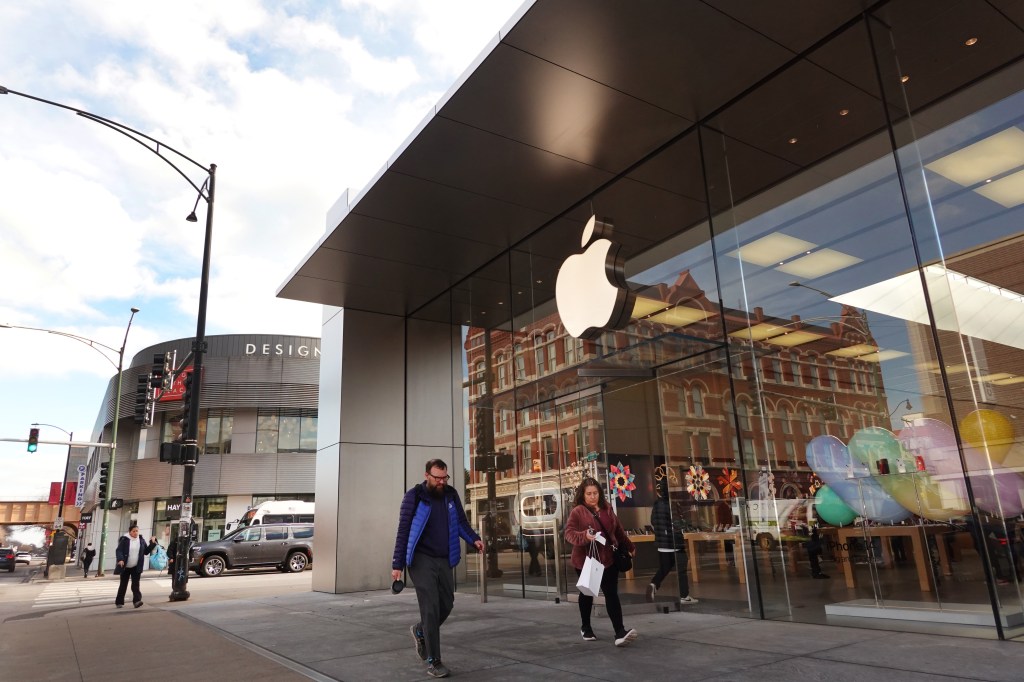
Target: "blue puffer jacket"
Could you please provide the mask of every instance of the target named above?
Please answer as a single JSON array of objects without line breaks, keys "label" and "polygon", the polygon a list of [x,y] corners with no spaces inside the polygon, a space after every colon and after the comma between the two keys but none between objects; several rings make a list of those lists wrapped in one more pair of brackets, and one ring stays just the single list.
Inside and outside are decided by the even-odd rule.
[{"label": "blue puffer jacket", "polygon": [[[401,505],[399,522],[393,558],[392,569],[402,570],[411,563],[418,543],[431,512],[430,496],[424,483],[420,483],[406,492]],[[470,526],[457,491],[452,486],[446,486],[445,497],[448,513],[449,565],[454,568],[461,560],[460,536],[469,543],[474,543],[480,539]]]}]

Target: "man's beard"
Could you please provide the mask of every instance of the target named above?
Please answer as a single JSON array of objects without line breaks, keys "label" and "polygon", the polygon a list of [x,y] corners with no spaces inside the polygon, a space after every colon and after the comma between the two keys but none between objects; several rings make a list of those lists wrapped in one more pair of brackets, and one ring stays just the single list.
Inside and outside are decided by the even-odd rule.
[{"label": "man's beard", "polygon": [[434,486],[436,485],[429,485],[428,490],[430,495],[435,498],[443,498],[445,485]]}]

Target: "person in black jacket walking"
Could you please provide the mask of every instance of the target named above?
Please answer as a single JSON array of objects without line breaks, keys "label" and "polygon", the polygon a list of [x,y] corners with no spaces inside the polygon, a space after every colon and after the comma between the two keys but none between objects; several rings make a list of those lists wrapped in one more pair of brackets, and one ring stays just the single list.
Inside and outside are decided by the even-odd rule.
[{"label": "person in black jacket walking", "polygon": [[84,577],[89,578],[89,570],[96,553],[95,549],[93,547],[92,543],[88,543],[82,554],[82,563],[84,571]]},{"label": "person in black jacket walking", "polygon": [[142,596],[140,588],[140,580],[145,564],[145,557],[154,550],[157,545],[155,536],[151,538],[148,545],[145,540],[139,537],[139,527],[133,524],[129,529],[128,533],[120,538],[116,551],[117,568],[120,572],[120,582],[115,602],[116,608],[123,608],[128,584],[130,579],[134,605],[136,609],[143,605]]},{"label": "person in black jacket walking", "polygon": [[659,568],[647,588],[646,601],[652,602],[665,577],[676,567],[677,573],[681,606],[696,604],[700,601],[690,596],[687,575],[687,556],[682,542],[681,529],[676,528],[673,523],[666,482],[661,480],[656,486],[657,498],[653,506],[651,516],[651,524],[654,529],[659,561]]}]

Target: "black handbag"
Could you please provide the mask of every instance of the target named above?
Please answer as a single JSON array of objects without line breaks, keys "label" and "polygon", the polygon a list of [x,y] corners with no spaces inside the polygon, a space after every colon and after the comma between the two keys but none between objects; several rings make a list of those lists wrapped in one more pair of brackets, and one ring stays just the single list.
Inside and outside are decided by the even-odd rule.
[{"label": "black handbag", "polygon": [[[613,564],[619,572],[627,572],[633,570],[633,558],[628,552],[617,545],[613,543],[612,547],[613,555]],[[607,537],[608,533],[596,512],[593,516]]]}]

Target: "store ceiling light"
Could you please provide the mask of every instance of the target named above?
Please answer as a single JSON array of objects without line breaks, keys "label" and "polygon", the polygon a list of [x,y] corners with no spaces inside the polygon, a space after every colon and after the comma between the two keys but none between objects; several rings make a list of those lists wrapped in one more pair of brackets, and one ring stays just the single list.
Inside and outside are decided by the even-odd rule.
[{"label": "store ceiling light", "polygon": [[773,233],[749,243],[736,250],[729,252],[727,255],[747,262],[765,267],[773,266],[791,257],[814,249],[817,245],[810,242],[780,233]]},{"label": "store ceiling light", "polygon": [[992,381],[993,384],[999,386],[1011,385],[1024,382],[1024,377],[1018,376],[1013,376],[1010,378],[1008,378]]},{"label": "store ceiling light", "polygon": [[641,296],[637,296],[635,300],[634,307],[632,314],[633,319],[643,318],[656,312],[664,310],[669,304],[659,300]]},{"label": "store ceiling light", "polygon": [[995,181],[987,180],[985,185],[974,190],[977,193],[1007,208],[1012,208],[1024,203],[1024,171],[1020,171]]},{"label": "store ceiling light", "polygon": [[824,338],[824,335],[805,331],[793,331],[782,335],[773,337],[767,340],[768,343],[786,347],[792,347],[812,342]]},{"label": "store ceiling light", "polygon": [[810,254],[789,262],[779,265],[776,269],[785,273],[805,279],[814,279],[862,262],[860,258],[828,248],[824,248]]},{"label": "store ceiling light", "polygon": [[[988,179],[1024,165],[1024,131],[1013,126],[927,164],[926,168],[954,182],[966,187],[981,183]],[[988,187],[999,184],[993,181]]]},{"label": "store ceiling light", "polygon": [[880,362],[909,355],[907,352],[891,350],[881,350],[856,357],[858,361]]},{"label": "store ceiling light", "polygon": [[679,327],[705,320],[709,314],[702,310],[681,306],[677,306],[666,311],[650,316],[649,320],[673,327]]},{"label": "store ceiling light", "polygon": [[1001,380],[1005,380],[1014,377],[1012,373],[1001,372],[999,373],[994,373],[975,377],[975,381],[982,382],[993,382]]},{"label": "store ceiling light", "polygon": [[[1015,348],[1024,349],[1024,295],[937,265],[923,268],[937,328]],[[927,326],[932,323],[921,287],[921,274],[915,270],[830,299],[832,301]]]},{"label": "store ceiling light", "polygon": [[751,327],[740,329],[730,333],[729,336],[740,339],[759,341],[781,335],[787,332],[787,327],[783,326],[766,323],[760,323]]},{"label": "store ceiling light", "polygon": [[827,355],[844,358],[852,358],[878,351],[878,347],[870,344],[858,344],[842,348],[833,351],[829,351]]}]

